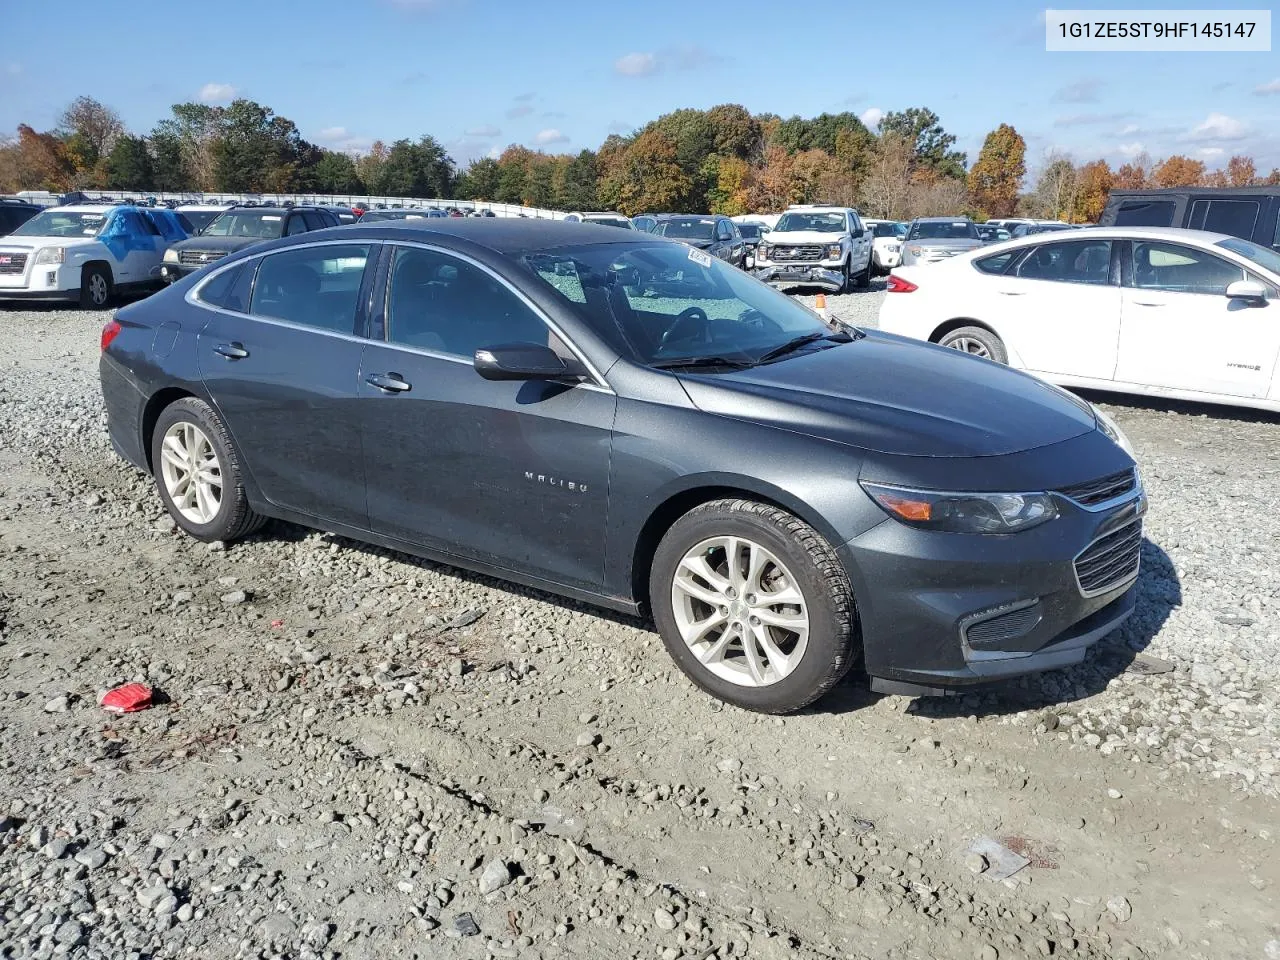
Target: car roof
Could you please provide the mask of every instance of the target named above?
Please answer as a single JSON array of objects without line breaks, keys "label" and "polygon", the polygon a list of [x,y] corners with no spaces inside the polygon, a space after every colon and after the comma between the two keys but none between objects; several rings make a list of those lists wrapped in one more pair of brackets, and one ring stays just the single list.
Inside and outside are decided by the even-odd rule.
[{"label": "car roof", "polygon": [[1081,238],[1159,240],[1207,245],[1212,245],[1226,239],[1234,239],[1229,235],[1215,232],[1167,227],[1114,226],[1110,227],[1083,227],[1071,230],[1071,238],[1048,240],[1046,233],[1033,234],[979,248],[972,253],[979,256],[992,251],[1014,250],[1049,242],[1071,242]]},{"label": "car roof", "polygon": [[651,234],[577,222],[531,218],[425,218],[420,219],[380,221],[346,225],[327,231],[330,238],[345,234],[355,237],[366,237],[382,231],[396,239],[427,240],[441,236],[456,238],[504,255],[518,254],[555,248],[605,243],[644,243],[665,242]]},{"label": "car roof", "polygon": [[101,204],[71,204],[46,208],[46,210],[74,213],[94,213],[103,214],[120,209],[142,209],[132,205],[122,204],[105,205]]},{"label": "car roof", "polygon": [[915,218],[913,222],[972,222],[967,215],[959,215],[957,216],[937,216],[919,217]]}]

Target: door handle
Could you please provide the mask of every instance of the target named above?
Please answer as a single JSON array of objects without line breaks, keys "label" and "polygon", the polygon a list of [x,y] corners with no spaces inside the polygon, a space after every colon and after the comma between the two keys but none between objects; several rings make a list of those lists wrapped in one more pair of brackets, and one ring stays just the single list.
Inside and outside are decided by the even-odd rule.
[{"label": "door handle", "polygon": [[1131,303],[1142,306],[1149,307],[1162,307],[1166,305],[1166,302],[1154,301],[1142,301],[1132,300]]},{"label": "door handle", "polygon": [[214,347],[214,352],[228,360],[236,360],[248,357],[249,353],[240,342],[233,342],[219,344]]},{"label": "door handle", "polygon": [[1006,296],[1021,296],[1025,295],[1025,291],[1001,290],[1000,289],[999,294]]},{"label": "door handle", "polygon": [[398,374],[390,373],[386,374],[371,374],[366,379],[367,383],[385,392],[393,394],[410,390],[412,385],[404,380]]}]

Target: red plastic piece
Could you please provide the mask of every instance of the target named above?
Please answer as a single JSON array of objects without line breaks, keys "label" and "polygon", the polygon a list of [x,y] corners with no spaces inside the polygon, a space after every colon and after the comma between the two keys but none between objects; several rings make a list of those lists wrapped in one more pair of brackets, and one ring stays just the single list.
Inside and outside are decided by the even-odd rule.
[{"label": "red plastic piece", "polygon": [[126,713],[139,711],[152,706],[152,688],[140,683],[129,683],[116,688],[103,695],[101,705],[104,710],[114,713]]}]

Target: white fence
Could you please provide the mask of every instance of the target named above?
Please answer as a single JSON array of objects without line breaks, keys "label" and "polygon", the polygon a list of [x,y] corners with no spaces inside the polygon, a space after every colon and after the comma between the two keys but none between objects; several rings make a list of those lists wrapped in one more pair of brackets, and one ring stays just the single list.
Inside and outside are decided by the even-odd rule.
[{"label": "white fence", "polygon": [[[497,217],[515,217],[522,216],[538,219],[562,219],[566,216],[564,212],[505,203],[437,198],[418,198],[339,194],[294,193],[290,194],[257,194],[214,192],[204,193],[192,192],[116,191],[83,191],[89,199],[107,198],[118,201],[154,198],[158,201],[176,200],[185,203],[234,203],[248,201],[275,203],[291,202],[298,205],[343,206],[350,207],[361,203],[366,209],[380,204],[386,207],[454,207],[460,210],[491,210]],[[60,201],[59,195],[28,192],[26,197],[36,203],[55,204]]]}]

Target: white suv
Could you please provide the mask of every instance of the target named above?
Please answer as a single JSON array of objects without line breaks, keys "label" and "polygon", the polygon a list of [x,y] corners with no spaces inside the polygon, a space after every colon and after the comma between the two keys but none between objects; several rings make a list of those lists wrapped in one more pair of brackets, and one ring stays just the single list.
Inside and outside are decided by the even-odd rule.
[{"label": "white suv", "polygon": [[166,208],[96,205],[73,205],[48,209],[33,217],[8,236],[0,238],[0,299],[66,300],[77,301],[85,308],[102,309],[110,305],[115,291],[159,288],[161,261],[169,245],[187,237],[176,215]]},{"label": "white suv", "polygon": [[788,208],[755,252],[755,275],[760,279],[780,286],[811,285],[838,292],[868,287],[872,268],[872,232],[865,228],[856,210],[842,207],[809,205],[797,205]]}]

